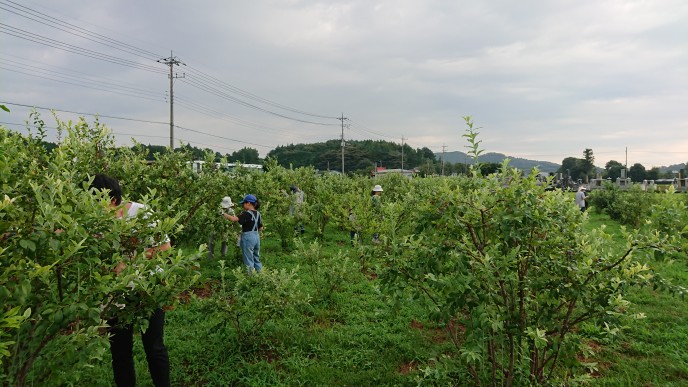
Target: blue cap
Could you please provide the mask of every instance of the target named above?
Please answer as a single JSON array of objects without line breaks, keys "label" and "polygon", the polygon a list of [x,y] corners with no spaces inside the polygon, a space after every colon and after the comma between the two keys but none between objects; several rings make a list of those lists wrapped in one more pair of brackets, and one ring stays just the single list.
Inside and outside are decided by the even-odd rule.
[{"label": "blue cap", "polygon": [[243,203],[247,202],[255,204],[257,201],[257,199],[255,195],[251,194],[247,194],[240,202],[239,204],[243,204]]}]

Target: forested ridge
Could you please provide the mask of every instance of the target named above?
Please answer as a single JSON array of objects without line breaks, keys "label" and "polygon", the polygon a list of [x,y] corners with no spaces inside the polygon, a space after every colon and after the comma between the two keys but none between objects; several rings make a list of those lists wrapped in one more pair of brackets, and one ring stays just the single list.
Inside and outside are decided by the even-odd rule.
[{"label": "forested ridge", "polygon": [[[268,157],[275,158],[279,164],[285,167],[293,166],[294,168],[308,166],[312,166],[320,170],[341,170],[342,154],[341,140],[331,140],[324,142],[305,144],[292,144],[284,146],[279,146],[267,154]],[[345,143],[344,152],[344,163],[345,171],[371,171],[376,165],[388,168],[402,168],[402,145],[393,142],[368,140],[356,141],[352,140]],[[403,168],[409,169],[430,163],[435,163],[435,154],[426,147],[414,149],[406,143],[403,148]]]}]

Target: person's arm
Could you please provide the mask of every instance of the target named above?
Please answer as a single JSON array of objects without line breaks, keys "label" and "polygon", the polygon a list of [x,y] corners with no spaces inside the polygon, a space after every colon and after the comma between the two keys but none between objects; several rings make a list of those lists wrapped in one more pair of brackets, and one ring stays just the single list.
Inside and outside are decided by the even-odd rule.
[{"label": "person's arm", "polygon": [[152,259],[157,252],[169,250],[171,247],[170,241],[165,243],[158,246],[152,247],[145,250],[145,254],[146,258],[151,259]]},{"label": "person's arm", "polygon": [[228,220],[235,222],[237,222],[239,221],[239,217],[235,215],[231,215],[226,213],[222,213],[222,216]]}]

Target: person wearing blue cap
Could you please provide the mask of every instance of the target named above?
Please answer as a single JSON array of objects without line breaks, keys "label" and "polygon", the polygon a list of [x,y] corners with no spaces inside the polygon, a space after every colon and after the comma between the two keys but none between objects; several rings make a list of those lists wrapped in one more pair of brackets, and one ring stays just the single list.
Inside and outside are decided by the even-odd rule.
[{"label": "person wearing blue cap", "polygon": [[260,206],[260,201],[252,194],[247,194],[240,202],[244,211],[239,216],[231,215],[223,212],[222,216],[231,221],[237,222],[241,225],[242,229],[240,240],[240,246],[242,250],[244,263],[247,267],[250,274],[254,269],[257,273],[262,269],[262,265],[260,261],[260,236],[259,232],[263,230],[263,225],[261,215],[257,210]]}]

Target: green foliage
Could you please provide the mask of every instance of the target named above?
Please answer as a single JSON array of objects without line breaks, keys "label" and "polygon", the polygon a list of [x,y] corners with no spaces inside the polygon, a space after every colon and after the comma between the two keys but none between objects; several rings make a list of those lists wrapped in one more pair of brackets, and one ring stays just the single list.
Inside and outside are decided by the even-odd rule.
[{"label": "green foliage", "polygon": [[611,179],[612,181],[616,181],[621,176],[621,172],[624,168],[623,164],[615,160],[611,160],[605,164],[605,171],[603,177]]},{"label": "green foliage", "polygon": [[[20,385],[31,384],[69,384],[78,382],[79,371],[101,357],[107,347],[107,338],[98,331],[104,326],[104,320],[115,316],[143,327],[153,308],[173,304],[175,297],[194,282],[195,256],[171,249],[149,260],[144,258],[144,248],[151,243],[160,243],[164,235],[176,233],[179,217],[166,217],[156,211],[149,217],[117,220],[106,193],[93,194],[86,189],[89,175],[107,169],[114,161],[108,145],[112,143],[107,131],[96,122],[92,128],[81,119],[77,124],[59,122],[58,126],[66,132],[60,146],[48,154],[42,146],[42,137],[21,137],[0,128],[0,184],[5,195],[0,210],[0,296],[3,320],[0,347],[12,354],[4,363],[0,384]],[[163,206],[153,190],[140,200],[155,210]],[[121,261],[128,266],[119,276],[111,271]],[[116,305],[127,303],[127,308],[121,309]],[[42,121],[37,119],[40,134]]]},{"label": "green foliage", "polygon": [[675,245],[682,246],[682,252],[688,252],[688,196],[684,195],[676,195],[672,186],[667,191],[655,194],[657,198],[651,207],[649,219],[651,220],[651,227],[671,239]]},{"label": "green foliage", "polygon": [[617,221],[624,225],[635,227],[639,227],[650,216],[653,204],[656,199],[655,193],[650,192],[646,192],[638,185],[630,185],[627,190],[622,190],[616,185],[609,182],[604,182],[603,189],[599,189],[590,193],[588,202],[593,210],[598,213],[605,213],[612,219]]},{"label": "green foliage", "polygon": [[256,149],[247,147],[246,147],[234,152],[230,155],[228,155],[228,160],[231,162],[238,162],[246,164],[255,164],[260,163],[259,153]]},{"label": "green foliage", "polygon": [[[279,146],[268,153],[268,157],[279,159],[279,164],[287,168],[291,166],[295,168],[310,166],[322,171],[332,169],[341,170],[341,140],[330,140],[323,143],[301,144],[292,144],[285,146]],[[388,168],[401,168],[402,152],[401,145],[393,142],[368,140],[360,141],[351,140],[346,142],[345,155],[345,170],[366,174],[376,166],[384,166]],[[436,157],[429,148],[414,149],[404,143],[404,168],[408,169],[424,165],[427,160],[434,162]]]},{"label": "green foliage", "polygon": [[463,118],[467,126],[466,132],[461,136],[465,138],[469,145],[465,147],[469,149],[467,153],[474,161],[474,163],[471,167],[472,174],[475,176],[479,176],[482,171],[481,164],[479,161],[479,156],[485,151],[480,148],[480,144],[483,140],[478,140],[479,130],[481,128],[474,128],[472,118],[469,116],[464,116]]},{"label": "green foliage", "polygon": [[212,316],[220,315],[221,321],[216,328],[231,326],[235,334],[235,339],[241,347],[248,347],[259,344],[258,340],[263,339],[262,330],[266,323],[278,321],[296,312],[309,302],[309,297],[300,291],[299,282],[296,271],[276,270],[265,268],[258,273],[248,274],[244,268],[239,268],[229,271],[225,270],[224,261],[220,261],[221,279],[221,290],[213,295],[207,302],[208,313]]},{"label": "green foliage", "polygon": [[[43,124],[38,116],[32,116],[39,137],[19,136],[0,129],[0,184],[4,193],[0,207],[0,385],[82,384],[110,378],[106,338],[101,330],[104,319],[114,315],[143,327],[150,308],[167,303],[196,279],[196,256],[173,250],[146,261],[142,256],[142,241],[161,241],[166,235],[195,249],[210,236],[238,232],[238,227],[218,215],[221,197],[231,195],[235,202],[248,192],[258,195],[266,225],[262,247],[267,267],[257,275],[247,275],[241,264],[210,261],[202,270],[207,282],[168,317],[167,335],[175,384],[248,384],[479,384],[560,384],[584,382],[591,370],[606,371],[592,352],[590,340],[613,347],[627,331],[636,285],[649,284],[647,305],[652,305],[656,289],[685,292],[664,279],[682,278],[684,261],[676,259],[677,269],[656,273],[647,265],[651,262],[668,268],[669,260],[653,260],[653,252],[674,258],[671,245],[686,239],[685,195],[654,195],[600,190],[600,206],[621,212],[642,202],[652,211],[643,218],[619,214],[619,219],[646,225],[633,232],[590,226],[590,213],[580,214],[568,194],[544,192],[533,173],[525,176],[504,164],[490,177],[474,169],[473,177],[410,179],[395,174],[375,179],[329,175],[319,177],[312,168],[283,168],[270,158],[262,174],[239,169],[231,174],[210,168],[195,174],[186,163],[196,157],[187,151],[157,153],[150,164],[144,147],[114,148],[106,128],[81,122],[59,124],[66,139],[49,153],[42,142]],[[116,221],[108,207],[108,197],[85,191],[84,178],[101,171],[120,179],[125,193],[153,210],[147,219]],[[288,215],[291,198],[285,191],[294,183],[307,194],[303,220]],[[669,346],[664,358],[675,362],[675,380],[681,382],[685,359],[680,350]],[[293,225],[302,220],[319,240],[294,239]],[[373,206],[369,190],[379,182],[385,189],[378,206]],[[476,131],[467,117],[469,140],[476,154],[481,152]],[[348,230],[356,229],[362,237],[349,248]],[[123,260],[128,266],[118,277],[110,269]],[[686,314],[682,308],[665,314],[667,321]],[[145,372],[145,358],[136,358],[137,370]],[[206,151],[201,157],[211,163],[217,155]],[[371,234],[380,233],[380,244],[371,243]],[[385,301],[388,295],[397,307],[390,311]]]},{"label": "green foliage", "polygon": [[537,183],[535,174],[522,178],[515,170],[508,170],[509,184],[505,186],[495,179],[459,180],[457,190],[444,189],[420,211],[430,216],[415,219],[424,232],[394,241],[386,258],[383,284],[399,303],[408,297],[430,300],[429,316],[441,323],[459,325],[465,329],[465,337],[455,339],[456,348],[468,372],[478,381],[499,380],[508,383],[542,382],[559,378],[558,365],[573,367],[581,339],[575,328],[587,320],[604,321],[612,326],[629,306],[624,297],[628,285],[647,283],[650,269],[631,258],[631,252],[650,243],[630,234],[626,252],[618,255],[605,246],[608,235],[599,230],[589,237],[581,231],[582,216],[562,193],[546,193]]},{"label": "green foliage", "polygon": [[[433,197],[420,202],[419,216],[412,216],[419,232],[392,240],[380,275],[384,286],[397,305],[409,299],[427,301],[429,317],[436,321],[464,331],[464,335],[451,335],[459,360],[474,383],[527,384],[569,380],[585,370],[585,364],[579,363],[576,356],[582,350],[581,339],[586,336],[578,327],[589,321],[608,327],[607,334],[612,335],[628,309],[629,303],[626,297],[629,287],[651,283],[651,269],[637,259],[640,250],[668,244],[656,234],[627,233],[625,249],[619,253],[606,243],[611,237],[602,230],[595,230],[589,235],[582,230],[584,217],[563,193],[548,193],[537,181],[537,170],[525,177],[505,163],[499,176],[485,179],[457,179],[449,186],[437,187]],[[475,151],[478,143],[474,136],[467,136]]]},{"label": "green foliage", "polygon": [[315,290],[315,301],[328,302],[332,300],[334,295],[343,291],[348,283],[352,283],[352,277],[356,274],[355,265],[347,255],[340,250],[335,256],[329,256],[324,253],[322,246],[319,242],[314,241],[309,244],[305,244],[301,239],[297,239],[296,244],[297,248],[294,255],[304,263],[313,283]]},{"label": "green foliage", "polygon": [[647,172],[645,167],[642,164],[638,163],[634,163],[629,169],[628,177],[630,178],[632,182],[641,182],[647,178],[646,176]]}]

